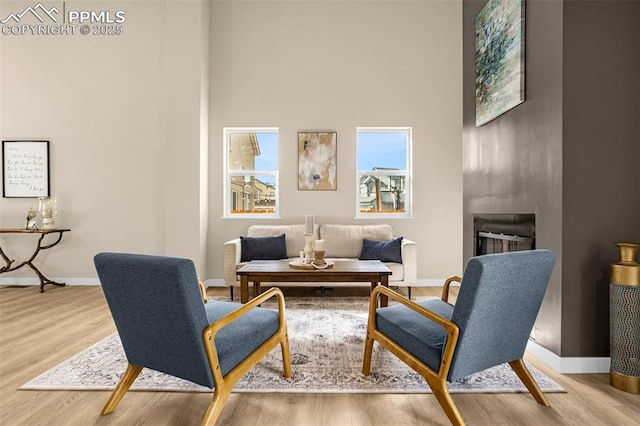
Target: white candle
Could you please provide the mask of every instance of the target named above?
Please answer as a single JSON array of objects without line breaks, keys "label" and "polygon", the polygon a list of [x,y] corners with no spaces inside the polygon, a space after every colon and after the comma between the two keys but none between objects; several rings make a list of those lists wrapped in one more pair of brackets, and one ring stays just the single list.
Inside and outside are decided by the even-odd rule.
[{"label": "white candle", "polygon": [[310,234],[314,233],[313,232],[313,215],[305,215],[305,233]]},{"label": "white candle", "polygon": [[314,246],[315,251],[325,251],[325,240],[323,239],[319,239],[321,240],[316,240]]}]

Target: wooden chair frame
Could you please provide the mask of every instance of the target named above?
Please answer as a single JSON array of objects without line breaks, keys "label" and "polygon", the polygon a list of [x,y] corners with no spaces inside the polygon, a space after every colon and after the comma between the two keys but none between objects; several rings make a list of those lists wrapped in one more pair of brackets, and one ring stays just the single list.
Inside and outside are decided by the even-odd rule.
[{"label": "wooden chair frame", "polygon": [[[283,361],[284,377],[289,378],[292,374],[286,322],[284,296],[280,289],[272,288],[257,297],[205,328],[202,333],[203,340],[215,386],[212,400],[202,421],[202,425],[214,425],[231,393],[235,384],[268,353],[277,345],[281,345]],[[226,375],[222,376],[214,339],[217,333],[224,327],[272,297],[276,297],[278,302],[279,324],[278,331],[251,354]],[[119,402],[138,376],[143,367],[129,363],[125,372],[103,409],[101,414],[105,415],[114,411]]]},{"label": "wooden chair frame", "polygon": [[[426,381],[449,419],[453,425],[464,425],[465,423],[459,411],[448,390],[447,378],[455,351],[459,335],[459,329],[456,324],[436,313],[425,308],[410,300],[393,290],[378,285],[373,291],[370,299],[367,332],[362,373],[366,376],[370,374],[373,342],[376,341],[421,375]],[[381,332],[376,325],[376,311],[378,304],[378,299],[380,295],[385,295],[442,326],[448,335],[439,371],[435,371],[401,346]],[[546,406],[550,405],[521,358],[510,362],[509,364],[538,403]],[[441,298],[444,302],[448,302],[449,289],[452,282],[462,283],[462,278],[453,275],[445,281]]]}]

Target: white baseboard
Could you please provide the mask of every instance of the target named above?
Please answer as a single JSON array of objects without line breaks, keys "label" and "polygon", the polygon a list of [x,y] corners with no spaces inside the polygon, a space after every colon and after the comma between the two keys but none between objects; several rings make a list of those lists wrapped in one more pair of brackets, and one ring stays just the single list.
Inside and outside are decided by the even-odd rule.
[{"label": "white baseboard", "polygon": [[[97,277],[85,278],[52,278],[53,281],[64,283],[68,285],[79,286],[85,286],[100,285],[99,279]],[[15,277],[13,278],[0,278],[0,285],[34,286],[39,286],[40,282],[38,278]],[[227,287],[223,279],[209,279],[205,281],[205,287]]]},{"label": "white baseboard", "polygon": [[[0,285],[40,285],[40,282],[38,278],[16,277],[10,278],[0,278]],[[59,278],[57,277],[52,280],[59,282],[63,282],[69,285],[100,285],[99,281],[97,277],[83,278]],[[445,280],[443,279],[418,279],[416,283],[415,287],[433,287],[442,286]],[[216,279],[209,279],[205,280],[206,287],[226,287],[224,279],[220,278]]]},{"label": "white baseboard", "polygon": [[610,357],[561,357],[533,341],[529,340],[526,351],[559,373],[568,374],[593,373],[609,373],[610,369]]},{"label": "white baseboard", "polygon": [[[93,286],[100,285],[100,281],[97,277],[83,278],[60,278],[56,277],[51,280],[58,282],[65,283],[66,285],[77,286]],[[16,277],[11,278],[0,278],[0,285],[31,286],[40,286],[40,281],[38,278]],[[205,287],[226,287],[225,281],[222,279],[209,279],[205,281]]]}]

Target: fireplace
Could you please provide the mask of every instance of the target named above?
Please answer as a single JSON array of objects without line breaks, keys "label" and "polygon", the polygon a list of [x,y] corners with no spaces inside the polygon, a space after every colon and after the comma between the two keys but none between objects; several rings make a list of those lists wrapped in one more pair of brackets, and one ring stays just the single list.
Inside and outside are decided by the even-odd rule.
[{"label": "fireplace", "polygon": [[474,214],[474,256],[486,254],[497,253],[535,249],[535,214],[507,213],[501,213],[497,214]]}]

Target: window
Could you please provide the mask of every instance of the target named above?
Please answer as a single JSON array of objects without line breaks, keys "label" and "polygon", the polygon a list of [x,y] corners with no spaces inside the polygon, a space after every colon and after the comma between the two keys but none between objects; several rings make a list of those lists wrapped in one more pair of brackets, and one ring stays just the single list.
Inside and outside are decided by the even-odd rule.
[{"label": "window", "polygon": [[277,128],[224,128],[225,156],[225,217],[260,218],[279,216],[278,183],[278,138],[279,134]]},{"label": "window", "polygon": [[358,128],[356,137],[357,141],[357,185],[358,189],[356,217],[362,218],[387,216],[388,217],[411,217],[411,128],[395,128]]}]

